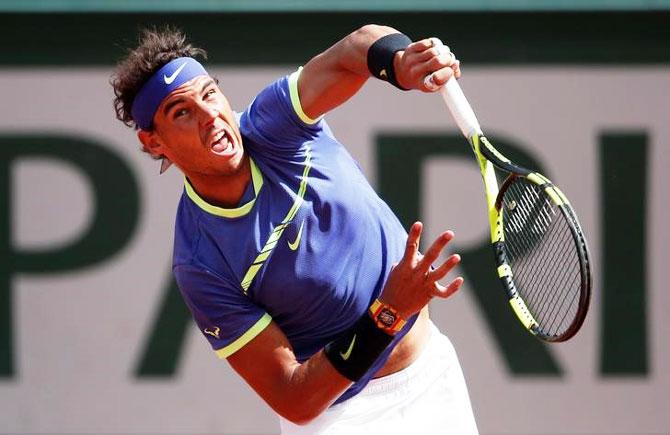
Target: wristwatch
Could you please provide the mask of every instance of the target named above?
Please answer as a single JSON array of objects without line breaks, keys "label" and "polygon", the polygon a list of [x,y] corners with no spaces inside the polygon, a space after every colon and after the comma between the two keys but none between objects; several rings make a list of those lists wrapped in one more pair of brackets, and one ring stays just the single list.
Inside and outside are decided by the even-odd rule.
[{"label": "wristwatch", "polygon": [[370,315],[375,322],[377,327],[389,334],[394,335],[400,331],[405,326],[406,322],[398,313],[396,309],[387,304],[383,303],[379,299],[375,299],[369,309]]}]

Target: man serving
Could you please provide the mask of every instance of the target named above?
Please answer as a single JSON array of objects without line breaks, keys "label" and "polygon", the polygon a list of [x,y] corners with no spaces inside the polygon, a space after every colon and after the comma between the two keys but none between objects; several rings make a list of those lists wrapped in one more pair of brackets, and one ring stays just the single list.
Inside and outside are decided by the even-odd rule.
[{"label": "man serving", "polygon": [[264,88],[243,112],[235,113],[216,82],[195,58],[206,53],[186,42],[182,34],[173,30],[144,30],[139,46],[120,62],[112,79],[117,117],[137,131],[144,150],[162,162],[161,172],[173,163],[185,174],[184,189],[176,216],[173,270],[181,292],[200,330],[215,350],[279,414],[282,433],[355,433],[362,432],[474,434],[477,430],[459,363],[450,342],[429,320],[427,305],[433,297],[447,298],[464,282],[459,276],[444,286],[440,283],[461,259],[456,254],[433,266],[454,234],[444,231],[423,254],[417,252],[423,225],[415,223],[407,234],[388,206],[376,195],[353,158],[337,140],[322,115],[351,98],[372,76],[405,90],[433,91],[461,73],[455,56],[435,38],[414,42],[391,27],[368,25],[358,29],[295,71]]}]

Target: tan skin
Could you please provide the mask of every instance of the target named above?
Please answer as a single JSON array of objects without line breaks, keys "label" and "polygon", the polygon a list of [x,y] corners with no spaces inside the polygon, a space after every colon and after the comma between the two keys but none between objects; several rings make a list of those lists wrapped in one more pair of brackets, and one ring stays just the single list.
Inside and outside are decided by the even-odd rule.
[{"label": "tan skin", "polygon": [[[248,158],[244,152],[240,133],[228,101],[210,77],[200,76],[186,83],[169,95],[161,104],[154,118],[154,130],[138,131],[138,137],[152,155],[167,158],[182,170],[200,196],[215,205],[230,207],[237,205],[251,177]],[[230,365],[278,414],[297,424],[306,424],[322,413],[351,385],[351,381],[336,371],[321,350],[302,364],[298,362],[286,336],[275,323],[271,324],[246,345],[228,358]],[[403,258],[393,269],[380,297],[382,301],[394,307],[406,319],[417,313],[419,317],[410,331],[396,347],[385,365],[375,376],[382,376],[403,369],[418,357],[429,335],[427,305],[433,297],[445,298],[457,291],[463,281],[459,276],[445,286],[440,283],[460,260],[459,255],[452,255],[434,269],[430,269],[454,235],[452,231],[442,232],[423,255],[418,250],[423,224],[417,222],[410,229]],[[355,94],[370,77],[366,61],[367,51],[371,44],[384,35],[398,32],[390,27],[367,25],[354,32],[308,62],[301,72],[298,88],[302,108],[309,117],[316,118],[342,104]],[[440,53],[431,40],[426,39],[412,43],[394,57],[394,65],[397,78],[402,87],[428,92],[423,79],[431,73],[435,84],[442,85],[453,76],[460,77],[459,62],[446,53]]]}]

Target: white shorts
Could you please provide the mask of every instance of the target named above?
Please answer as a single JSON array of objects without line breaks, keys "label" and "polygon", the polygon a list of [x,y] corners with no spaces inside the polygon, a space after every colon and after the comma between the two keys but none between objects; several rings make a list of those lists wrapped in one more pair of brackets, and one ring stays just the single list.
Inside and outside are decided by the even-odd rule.
[{"label": "white shorts", "polygon": [[344,402],[333,406],[307,425],[298,426],[280,416],[281,433],[285,435],[338,434],[349,435],[379,433],[387,435],[394,434],[446,434],[469,435],[478,433],[462,371],[455,351],[449,339],[431,324],[431,337],[418,359],[405,369],[381,378],[373,379],[359,394]]}]

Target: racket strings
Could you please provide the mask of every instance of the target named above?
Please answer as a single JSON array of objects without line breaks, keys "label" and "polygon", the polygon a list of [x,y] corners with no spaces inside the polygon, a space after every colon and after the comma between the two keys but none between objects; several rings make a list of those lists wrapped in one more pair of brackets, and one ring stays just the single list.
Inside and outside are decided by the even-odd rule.
[{"label": "racket strings", "polygon": [[[574,281],[577,275],[572,274],[573,279],[569,281],[570,268],[561,268],[551,267],[554,257],[534,256],[534,261],[527,265],[525,273],[520,275],[515,281],[522,296],[527,302],[532,312],[536,313],[536,319],[543,328],[554,334],[562,332],[558,330],[570,311],[570,306],[565,306],[566,301],[571,301],[570,292],[554,293],[559,289],[547,284],[564,282],[568,289],[574,285]],[[552,241],[538,248],[548,252],[556,252],[557,248],[564,239],[555,235],[557,227],[553,226],[551,232],[547,232],[545,240]],[[535,279],[535,273],[542,273],[546,274],[545,279],[540,282]],[[573,296],[578,293],[573,292]]]},{"label": "racket strings", "polygon": [[[565,275],[569,273],[569,269],[554,268],[549,271],[549,275],[547,277],[548,280],[554,282],[562,282],[566,279]],[[541,306],[539,311],[546,312],[549,308],[544,305],[549,302],[551,298],[547,297],[551,288],[547,287],[541,292],[539,292],[539,300],[545,303]],[[551,246],[548,246],[550,250],[554,251],[559,243],[560,237],[554,237],[553,239],[551,234],[547,234],[547,240],[552,240]]]},{"label": "racket strings", "polygon": [[[517,239],[509,238],[507,240],[512,242],[507,245],[508,249],[511,253],[511,258],[517,258],[523,266],[520,273],[515,270],[515,275],[519,281],[526,282],[529,274],[537,270],[539,266],[538,264],[543,258],[539,256],[527,256],[523,255],[530,250],[534,244],[527,238],[521,238]],[[528,211],[540,205],[539,201],[540,197],[534,191],[530,191],[536,194],[534,196],[535,207],[527,201],[522,201],[522,208],[518,209],[520,215],[524,217],[526,223],[529,215]],[[543,212],[548,215],[549,211],[555,216],[555,211],[551,208],[551,204],[542,204]],[[518,219],[510,218],[510,222],[515,224],[515,230],[518,234],[524,227],[518,224]],[[544,292],[540,292],[529,295],[530,299],[533,300],[543,296],[548,290],[546,287]],[[528,198],[528,192],[525,192],[524,197]],[[550,239],[553,243],[557,243],[555,239]],[[550,246],[551,250],[555,247]],[[516,241],[519,243],[514,243]]]},{"label": "racket strings", "polygon": [[579,258],[576,252],[572,229],[563,211],[551,201],[540,187],[521,177],[510,184],[503,197],[503,224],[505,239],[505,253],[509,264],[513,272],[513,280],[517,290],[535,318],[542,333],[549,336],[561,336],[572,324],[577,315],[581,282],[581,274]]},{"label": "racket strings", "polygon": [[[569,292],[564,292],[562,298],[560,293],[554,293],[561,288],[554,288],[550,283],[567,281],[565,275],[569,273],[568,269],[560,269],[547,267],[547,259],[552,260],[551,257],[544,258],[545,261],[538,261],[542,257],[537,257],[535,262],[528,264],[526,273],[519,276],[516,280],[523,298],[527,299],[530,306],[531,311],[535,313],[539,324],[551,334],[559,334],[561,327],[570,310],[568,304],[566,312],[565,302],[572,300]],[[546,279],[538,282],[535,278],[536,274],[531,272],[536,271],[546,273]],[[551,245],[542,249],[553,250],[555,243]],[[567,282],[566,286],[570,287],[575,282]],[[573,274],[573,281],[576,276]]]},{"label": "racket strings", "polygon": [[[522,268],[522,273],[518,274],[514,280],[521,295],[535,316],[540,326],[551,334],[558,335],[570,325],[565,323],[566,318],[571,319],[570,312],[575,310],[570,310],[570,302],[574,301],[574,297],[578,293],[573,291],[570,298],[570,292],[554,293],[559,289],[546,283],[565,282],[568,288],[573,287],[578,276],[572,273],[573,280],[568,281],[569,269],[551,268],[547,267],[548,260],[552,261],[551,257],[544,258],[540,256],[531,257],[534,261],[530,262],[524,260],[530,257],[524,256],[522,262],[513,266],[513,271]],[[535,278],[536,273],[542,273],[546,273],[546,279],[538,282]],[[556,242],[544,247],[545,250],[555,250]],[[550,232],[546,237],[552,237]],[[512,264],[515,257],[512,255]]]},{"label": "racket strings", "polygon": [[[565,298],[559,302],[550,297],[550,292],[554,290],[551,286],[546,286],[537,291],[531,291],[521,292],[524,299],[530,307],[538,307],[532,311],[536,313],[536,319],[542,326],[551,318],[557,319],[556,311],[560,309],[567,298],[567,292]],[[520,284],[529,282],[529,276],[539,269],[546,270],[541,263],[542,257],[536,256],[532,257],[533,263],[524,262],[527,257],[522,257],[521,264],[517,263],[513,270],[517,270],[521,267],[522,273],[516,273],[514,281],[518,283],[517,288],[526,288]],[[565,280],[565,276],[568,272],[568,268],[563,270],[557,268],[548,271],[547,280],[552,282]],[[555,239],[549,249],[555,249],[554,245],[557,243]],[[566,311],[563,319],[570,313]],[[562,276],[555,276],[560,273]],[[514,258],[514,254],[509,257]],[[547,236],[552,237],[549,233]]]}]

